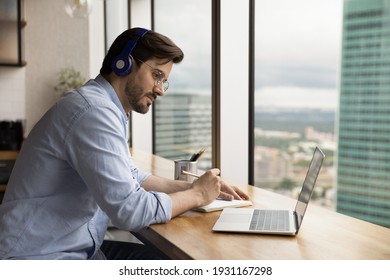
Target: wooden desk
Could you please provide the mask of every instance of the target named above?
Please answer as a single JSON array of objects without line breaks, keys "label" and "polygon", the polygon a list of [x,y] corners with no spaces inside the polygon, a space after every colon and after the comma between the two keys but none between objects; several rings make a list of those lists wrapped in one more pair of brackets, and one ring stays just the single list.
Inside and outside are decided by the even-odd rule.
[{"label": "wooden desk", "polygon": [[[295,237],[263,235],[219,233],[212,232],[212,227],[221,212],[203,213],[189,211],[165,224],[156,224],[134,234],[139,239],[158,248],[174,259],[265,259],[274,260],[279,259],[286,260],[295,259],[356,260],[381,259],[390,260],[390,229],[356,219],[330,211],[314,205],[309,205],[299,233]],[[295,200],[251,186],[245,186],[242,188],[252,196],[255,207],[271,208],[280,207],[293,209],[295,205]],[[164,177],[173,178],[174,162],[137,151],[133,151],[134,162],[142,169]]]}]

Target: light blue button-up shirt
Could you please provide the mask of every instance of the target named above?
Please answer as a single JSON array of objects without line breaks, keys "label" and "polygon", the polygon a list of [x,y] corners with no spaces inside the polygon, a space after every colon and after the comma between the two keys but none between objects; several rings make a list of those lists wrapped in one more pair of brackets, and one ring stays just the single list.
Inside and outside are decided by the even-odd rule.
[{"label": "light blue button-up shirt", "polygon": [[0,206],[0,259],[14,258],[19,259],[86,259],[100,256],[99,249],[104,237],[109,219],[120,229],[136,231],[153,223],[163,223],[171,219],[172,202],[167,194],[145,191],[140,185],[150,174],[138,169],[131,158],[126,138],[126,129],[127,117],[117,96],[110,84],[100,75],[84,86],[68,94],[53,106],[34,127],[22,147],[7,187],[3,202]]}]

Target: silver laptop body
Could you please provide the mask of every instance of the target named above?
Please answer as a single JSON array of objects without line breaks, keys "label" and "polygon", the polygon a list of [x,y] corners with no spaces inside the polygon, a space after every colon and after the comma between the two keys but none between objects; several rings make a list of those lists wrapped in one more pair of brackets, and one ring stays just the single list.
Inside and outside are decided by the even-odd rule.
[{"label": "silver laptop body", "polygon": [[317,147],[316,147],[305,178],[301,191],[297,200],[295,210],[271,209],[243,208],[224,208],[220,216],[214,226],[213,231],[250,233],[265,234],[292,235],[296,235],[298,232],[304,216],[321,167],[325,156],[323,152]]}]

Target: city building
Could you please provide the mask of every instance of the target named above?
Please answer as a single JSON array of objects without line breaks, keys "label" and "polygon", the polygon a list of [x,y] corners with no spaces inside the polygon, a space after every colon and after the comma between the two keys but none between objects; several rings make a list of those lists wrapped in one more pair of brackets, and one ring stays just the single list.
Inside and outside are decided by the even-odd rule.
[{"label": "city building", "polygon": [[344,11],[340,99],[337,180],[337,212],[345,214],[390,228],[390,67],[390,0],[349,0],[344,2]]},{"label": "city building", "polygon": [[200,94],[182,94],[177,93],[164,96],[164,101],[160,103],[158,99],[154,110],[155,116],[155,138],[160,139],[155,144],[155,153],[163,157],[174,160],[179,159],[189,159],[193,153],[198,152],[201,148],[205,148],[205,152],[199,160],[198,168],[203,169],[207,169],[211,167],[211,105],[209,96]]}]

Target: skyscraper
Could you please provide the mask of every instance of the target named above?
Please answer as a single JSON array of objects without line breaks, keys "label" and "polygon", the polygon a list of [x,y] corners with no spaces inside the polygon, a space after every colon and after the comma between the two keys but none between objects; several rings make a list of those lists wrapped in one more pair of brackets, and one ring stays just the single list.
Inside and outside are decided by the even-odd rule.
[{"label": "skyscraper", "polygon": [[337,211],[361,219],[385,226],[390,228],[390,0],[344,0],[344,9],[342,59],[340,89],[338,166],[337,170]]},{"label": "skyscraper", "polygon": [[173,93],[175,94],[165,95],[163,103],[157,98],[155,109],[155,123],[154,130],[156,142],[154,146],[156,154],[169,159],[188,159],[202,148],[206,149],[198,165],[199,169],[207,169],[211,167],[211,106],[210,97],[206,95],[196,94],[187,94]]}]

